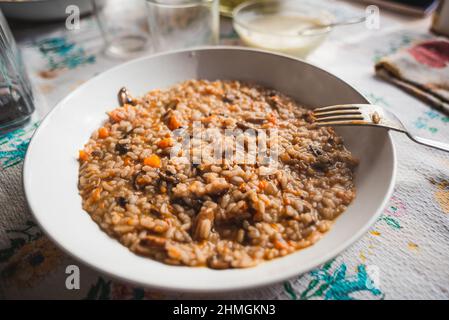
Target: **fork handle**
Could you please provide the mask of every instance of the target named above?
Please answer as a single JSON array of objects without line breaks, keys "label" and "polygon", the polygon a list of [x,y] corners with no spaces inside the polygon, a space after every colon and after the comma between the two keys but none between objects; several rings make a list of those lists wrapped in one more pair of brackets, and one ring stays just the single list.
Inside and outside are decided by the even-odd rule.
[{"label": "fork handle", "polygon": [[449,152],[449,144],[438,141],[433,140],[415,136],[408,134],[409,137],[416,142],[420,144],[438,149],[444,151]]}]

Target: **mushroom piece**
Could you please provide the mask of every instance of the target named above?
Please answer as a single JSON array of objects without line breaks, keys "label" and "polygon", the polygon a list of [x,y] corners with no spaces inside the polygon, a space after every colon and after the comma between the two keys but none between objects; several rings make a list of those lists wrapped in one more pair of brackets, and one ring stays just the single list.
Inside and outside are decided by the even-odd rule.
[{"label": "mushroom piece", "polygon": [[126,104],[130,104],[135,105],[135,100],[131,95],[126,87],[123,87],[119,90],[118,95],[118,101],[120,106],[122,106]]},{"label": "mushroom piece", "polygon": [[262,124],[267,122],[267,119],[266,118],[258,117],[249,117],[245,119],[245,121],[255,124]]},{"label": "mushroom piece", "polygon": [[238,121],[237,123],[236,121],[236,127],[241,129],[244,130],[256,130],[256,128],[244,122],[242,122]]}]

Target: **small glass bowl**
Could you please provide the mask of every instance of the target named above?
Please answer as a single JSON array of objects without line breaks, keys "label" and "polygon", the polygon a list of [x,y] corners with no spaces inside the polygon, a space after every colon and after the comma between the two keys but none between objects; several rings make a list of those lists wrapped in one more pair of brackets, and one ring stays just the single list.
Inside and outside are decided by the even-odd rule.
[{"label": "small glass bowl", "polygon": [[[249,46],[278,52],[302,58],[306,57],[322,43],[333,28],[326,26],[335,19],[330,13],[322,9],[298,0],[285,1],[281,0],[273,0],[259,1],[255,0],[246,2],[236,7],[233,13],[233,20],[234,28],[244,43]],[[320,27],[306,32],[300,32],[309,26],[313,26]]]}]

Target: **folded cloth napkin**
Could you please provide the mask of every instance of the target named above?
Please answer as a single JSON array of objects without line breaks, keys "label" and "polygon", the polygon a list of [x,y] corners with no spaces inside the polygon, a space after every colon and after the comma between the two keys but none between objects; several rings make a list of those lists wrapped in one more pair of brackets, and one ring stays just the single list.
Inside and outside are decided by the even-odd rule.
[{"label": "folded cloth napkin", "polygon": [[414,44],[380,60],[375,66],[376,74],[380,77],[398,86],[430,104],[442,111],[449,114],[449,41],[443,38],[432,39]]}]

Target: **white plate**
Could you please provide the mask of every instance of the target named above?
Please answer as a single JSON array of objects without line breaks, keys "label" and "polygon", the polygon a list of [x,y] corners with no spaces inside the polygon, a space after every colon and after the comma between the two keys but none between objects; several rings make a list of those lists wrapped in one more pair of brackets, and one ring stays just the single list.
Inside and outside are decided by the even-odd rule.
[{"label": "white plate", "polygon": [[0,0],[0,8],[5,16],[8,18],[36,21],[59,20],[67,18],[70,14],[66,12],[66,8],[70,5],[75,5],[79,8],[81,16],[82,15],[92,11],[92,5],[91,0],[24,0],[20,1],[10,0]]},{"label": "white plate", "polygon": [[207,268],[170,266],[134,254],[115,240],[106,235],[82,208],[77,188],[78,169],[77,154],[91,135],[107,118],[105,112],[117,107],[117,92],[120,87],[125,86],[135,95],[141,95],[154,88],[163,88],[187,79],[235,79],[249,81],[271,87],[291,96],[299,102],[309,106],[322,106],[343,103],[364,103],[368,102],[356,90],[331,74],[305,62],[288,57],[251,49],[231,47],[213,47],[169,53],[142,58],[123,64],[97,76],[81,86],[59,103],[45,119],[37,130],[29,146],[24,165],[24,187],[29,205],[41,227],[60,247],[81,261],[107,274],[142,285],[172,290],[196,292],[214,292],[241,289],[265,285],[291,278],[329,260],[346,248],[365,232],[380,214],[393,189],[395,172],[395,153],[389,132],[383,129],[352,127],[339,130],[345,139],[347,147],[362,161],[356,172],[356,199],[336,222],[333,228],[315,245],[287,256],[247,269],[213,270]]}]

